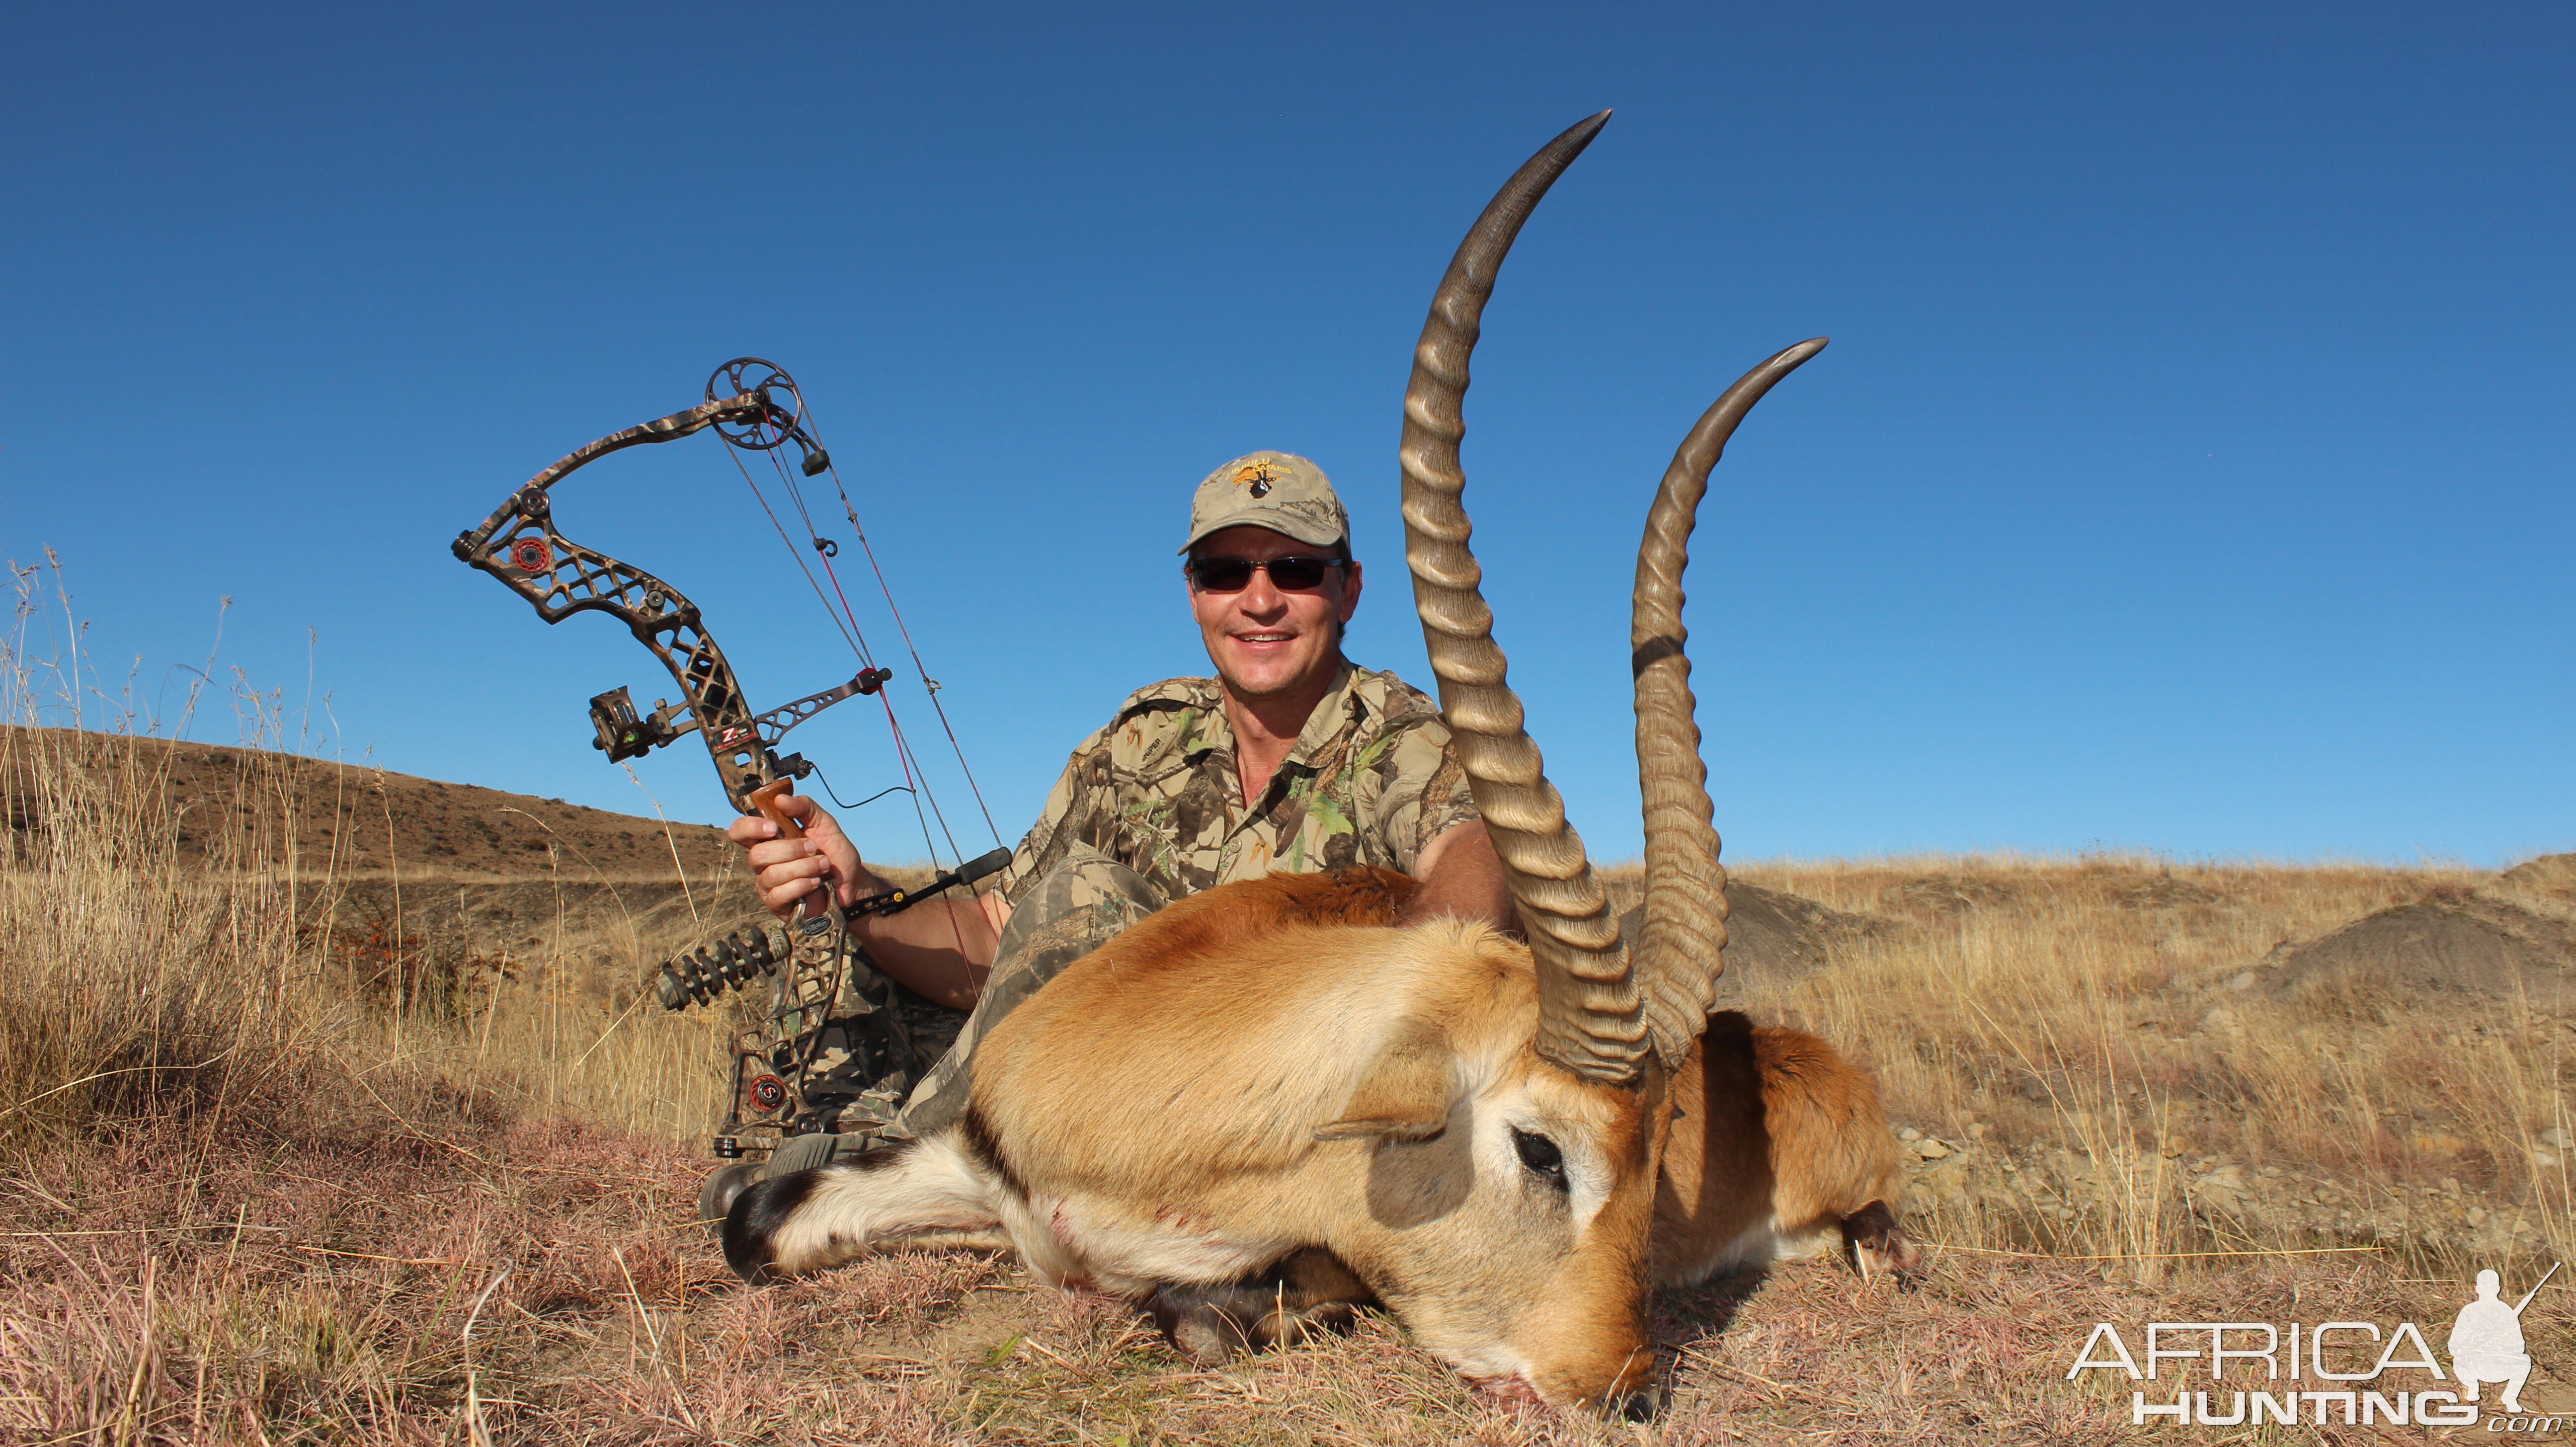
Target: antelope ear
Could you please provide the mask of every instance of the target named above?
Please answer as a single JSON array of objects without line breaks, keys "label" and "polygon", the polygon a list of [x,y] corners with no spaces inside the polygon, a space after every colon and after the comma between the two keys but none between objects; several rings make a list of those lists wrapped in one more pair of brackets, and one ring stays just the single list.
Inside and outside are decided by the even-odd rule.
[{"label": "antelope ear", "polygon": [[1388,1035],[1362,1073],[1339,1118],[1314,1130],[1318,1142],[1370,1138],[1416,1141],[1437,1138],[1445,1128],[1453,1095],[1453,1049],[1444,1031],[1429,1022],[1408,1019]]}]

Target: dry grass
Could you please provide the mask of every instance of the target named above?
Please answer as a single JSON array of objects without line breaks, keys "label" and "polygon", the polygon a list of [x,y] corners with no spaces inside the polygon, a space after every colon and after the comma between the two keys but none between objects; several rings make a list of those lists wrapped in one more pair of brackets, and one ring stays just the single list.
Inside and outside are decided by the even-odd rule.
[{"label": "dry grass", "polygon": [[[1954,1260],[1926,1290],[1904,1297],[1829,1267],[1800,1266],[1668,1298],[1659,1324],[1672,1355],[1671,1408],[1651,1429],[1610,1428],[1491,1408],[1379,1319],[1348,1339],[1269,1355],[1218,1372],[1188,1368],[1115,1302],[1036,1287],[1007,1264],[970,1256],[885,1258],[814,1281],[754,1293],[736,1285],[680,1209],[695,1168],[674,1149],[555,1125],[445,1119],[432,1141],[392,1131],[343,1138],[205,1143],[167,1124],[121,1127],[20,1162],[10,1188],[12,1230],[52,1233],[0,1239],[0,1440],[108,1442],[1158,1442],[1565,1443],[1623,1441],[2127,1441],[2128,1383],[2103,1374],[2069,1385],[2063,1372],[2094,1321],[2259,1319],[2443,1322],[2450,1282],[2428,1291],[2374,1265],[2257,1262],[2251,1271],[2144,1286],[2078,1263]],[[2534,1341],[2564,1341],[2576,1319],[2545,1295],[2527,1319]]]},{"label": "dry grass", "polygon": [[[1011,1264],[965,1256],[889,1258],[788,1288],[742,1290],[690,1216],[700,1134],[718,1109],[720,1020],[653,1010],[635,987],[672,936],[737,904],[693,880],[685,912],[651,912],[551,853],[537,907],[480,936],[330,914],[337,860],[301,852],[294,790],[245,779],[225,857],[184,869],[154,753],[116,746],[131,718],[75,672],[32,663],[43,610],[22,577],[21,632],[9,643],[7,721],[92,727],[0,730],[13,817],[0,900],[0,1442],[1085,1442],[2104,1441],[2130,1438],[2126,1381],[2063,1378],[2094,1321],[2415,1319],[2437,1339],[2475,1265],[2528,1282],[2532,1264],[2570,1255],[2567,1179],[2531,1143],[2562,1120],[2562,1024],[2515,1000],[2281,999],[2264,987],[2271,951],[2385,906],[2482,886],[2476,871],[1979,858],[1752,864],[1741,877],[1846,911],[1814,974],[1753,982],[1756,1012],[1819,1028],[1874,1067],[1896,1118],[1927,1138],[1908,1215],[1944,1252],[1931,1285],[1907,1296],[1820,1263],[1722,1282],[1661,1304],[1672,1405],[1654,1425],[1620,1429],[1495,1409],[1378,1319],[1351,1337],[1205,1372],[1185,1365],[1117,1302],[1038,1289]],[[2555,1404],[2571,1320],[2553,1287],[2526,1318],[2543,1373],[2527,1398]],[[276,700],[235,693],[249,739],[276,741]],[[2355,1254],[2210,1258],[2177,1253],[2323,1249]],[[352,768],[346,808],[368,807],[368,771]],[[2332,1426],[2279,1437],[2361,1440]],[[416,909],[435,875],[405,875]]]},{"label": "dry grass", "polygon": [[2159,1280],[2169,1252],[2383,1246],[2415,1274],[2462,1278],[2481,1264],[2516,1268],[2571,1257],[2570,1184],[2563,1151],[2537,1147],[2545,1132],[2568,1129],[2568,1024],[2515,997],[2400,995],[2362,981],[2343,991],[2296,995],[2272,988],[2274,950],[2393,905],[2465,895],[2492,876],[2462,869],[2169,864],[2144,858],[2069,861],[1972,859],[1751,865],[1743,877],[1873,919],[1904,923],[1840,940],[1831,967],[1794,983],[1755,987],[1764,1011],[1806,1023],[1870,1062],[1895,1116],[1951,1145],[1952,1154],[1927,1169],[1917,1213],[1934,1237],[1973,1247],[2126,1257],[2137,1280]]}]

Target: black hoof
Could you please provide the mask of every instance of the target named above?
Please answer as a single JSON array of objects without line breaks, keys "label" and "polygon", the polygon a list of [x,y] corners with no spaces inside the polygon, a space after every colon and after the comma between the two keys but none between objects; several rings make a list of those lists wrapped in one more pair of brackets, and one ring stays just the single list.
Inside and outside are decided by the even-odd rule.
[{"label": "black hoof", "polygon": [[1633,1390],[1611,1404],[1611,1410],[1606,1414],[1628,1423],[1646,1423],[1654,1419],[1662,1410],[1664,1397],[1661,1387],[1650,1385]]},{"label": "black hoof", "polygon": [[1924,1252],[1898,1224],[1884,1203],[1873,1200],[1843,1221],[1844,1243],[1855,1266],[1867,1274],[1885,1273],[1893,1276],[1900,1291],[1910,1291],[1920,1287],[1928,1276],[1928,1261]]}]

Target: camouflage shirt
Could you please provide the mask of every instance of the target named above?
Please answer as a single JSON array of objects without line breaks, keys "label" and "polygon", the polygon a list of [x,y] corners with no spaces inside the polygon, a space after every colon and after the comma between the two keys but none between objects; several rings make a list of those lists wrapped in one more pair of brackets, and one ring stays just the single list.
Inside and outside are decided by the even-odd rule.
[{"label": "camouflage shirt", "polygon": [[1012,903],[1077,843],[1089,845],[1135,871],[1174,900],[1223,883],[1279,872],[1314,872],[1361,863],[1412,872],[1423,848],[1444,830],[1477,816],[1436,702],[1389,674],[1344,664],[1258,801],[1243,801],[1231,727],[1216,678],[1172,679],[1133,693],[1109,724],[1075,748],[1038,821],[1016,851],[1007,897]]}]

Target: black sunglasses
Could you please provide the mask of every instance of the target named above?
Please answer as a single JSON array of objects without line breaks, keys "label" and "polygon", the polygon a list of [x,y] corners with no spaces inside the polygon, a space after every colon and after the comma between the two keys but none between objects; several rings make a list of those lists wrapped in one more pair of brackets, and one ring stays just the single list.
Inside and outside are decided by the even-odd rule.
[{"label": "black sunglasses", "polygon": [[1199,591],[1223,594],[1239,591],[1247,587],[1256,568],[1266,572],[1274,586],[1284,591],[1307,591],[1319,586],[1328,570],[1343,566],[1342,560],[1293,557],[1283,557],[1256,561],[1236,558],[1191,558],[1185,564],[1185,569]]}]

